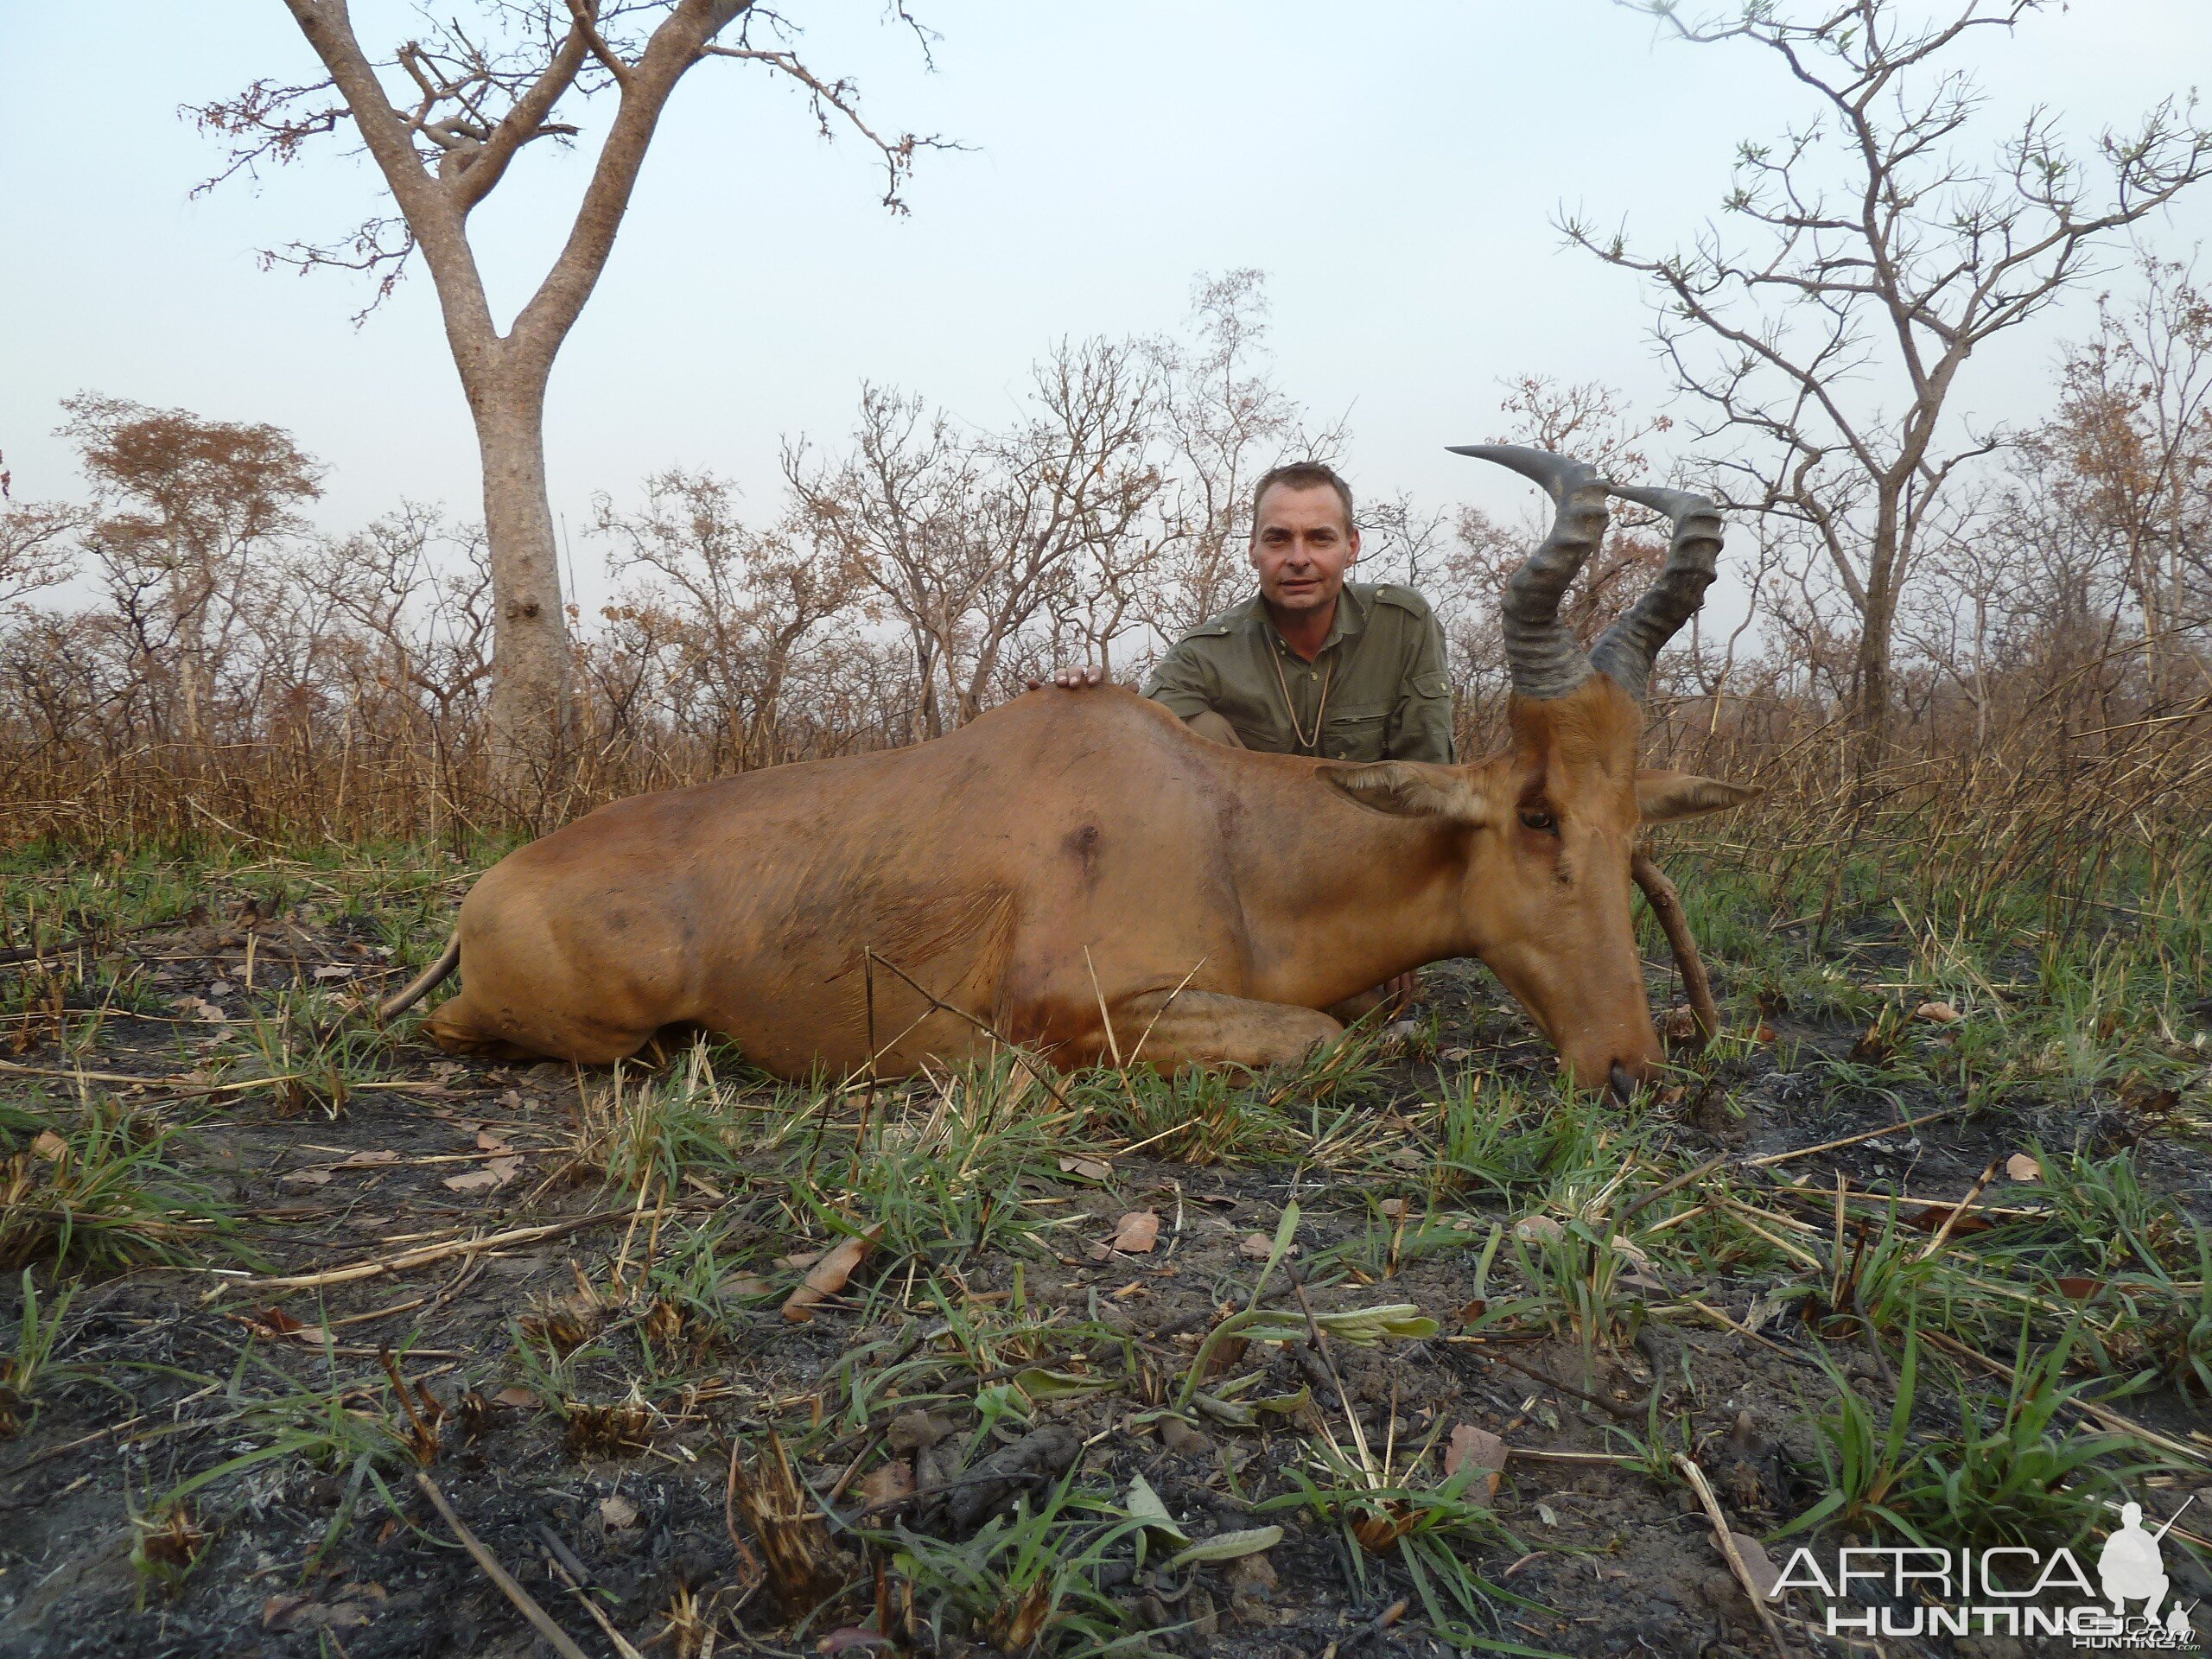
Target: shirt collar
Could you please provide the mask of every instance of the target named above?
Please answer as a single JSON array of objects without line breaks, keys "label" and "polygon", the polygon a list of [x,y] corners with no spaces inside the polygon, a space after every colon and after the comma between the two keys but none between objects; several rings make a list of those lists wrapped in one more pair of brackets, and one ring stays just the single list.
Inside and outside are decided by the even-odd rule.
[{"label": "shirt collar", "polygon": [[[1341,588],[1332,626],[1318,655],[1325,654],[1343,641],[1363,632],[1368,622],[1368,601],[1349,579]],[[1289,647],[1274,626],[1261,595],[1255,594],[1245,602],[1249,621],[1279,652],[1289,654]]]}]

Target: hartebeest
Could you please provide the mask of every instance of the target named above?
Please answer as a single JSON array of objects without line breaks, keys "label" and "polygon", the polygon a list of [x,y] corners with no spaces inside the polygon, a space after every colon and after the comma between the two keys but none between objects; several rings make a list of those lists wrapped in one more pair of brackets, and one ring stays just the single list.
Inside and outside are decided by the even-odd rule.
[{"label": "hartebeest", "polygon": [[[610,804],[504,859],[473,887],[442,968],[458,959],[463,986],[428,1022],[447,1050],[508,1048],[589,1064],[619,1059],[671,1024],[713,1030],[780,1075],[909,1071],[925,1058],[957,1059],[999,1040],[1035,1046],[1064,1065],[1098,1059],[1256,1065],[1295,1060],[1344,1029],[1323,1010],[1417,964],[1465,955],[1484,960],[1549,1038],[1578,1084],[1626,1089],[1661,1059],[1631,921],[1637,828],[1732,806],[1754,792],[1700,777],[1637,770],[1642,699],[1656,652],[1700,606],[1720,545],[1719,512],[1705,497],[1613,486],[1581,463],[1522,448],[1463,448],[1541,482],[1557,505],[1554,529],[1509,582],[1502,611],[1512,684],[1510,748],[1475,765],[1352,764],[1236,750],[1198,738],[1166,710],[1125,690],[1034,690],[950,735],[904,750],[762,771]],[[1585,654],[1557,615],[1562,592],[1605,531],[1609,493],[1661,510],[1675,521],[1669,557],[1653,588]],[[1677,912],[1666,918],[1687,969],[1695,958]],[[435,981],[436,968],[390,1005],[396,1011]],[[1671,895],[1653,870],[1645,883],[1662,907]]]}]

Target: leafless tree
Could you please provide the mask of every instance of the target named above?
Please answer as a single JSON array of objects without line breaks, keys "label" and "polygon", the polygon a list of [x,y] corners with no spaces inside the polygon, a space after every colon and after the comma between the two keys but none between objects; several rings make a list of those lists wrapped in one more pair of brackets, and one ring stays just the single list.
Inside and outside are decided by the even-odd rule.
[{"label": "leafless tree", "polygon": [[615,544],[614,569],[637,578],[608,614],[632,632],[639,656],[664,655],[663,671],[689,724],[695,702],[712,721],[724,764],[734,770],[771,766],[791,757],[783,725],[784,696],[798,660],[832,622],[857,612],[863,598],[864,577],[850,558],[834,551],[827,559],[785,533],[753,533],[738,518],[734,488],[712,474],[673,470],[646,480],[645,505],[634,512],[622,512],[604,495],[596,503],[595,530]]},{"label": "leafless tree", "polygon": [[66,582],[75,571],[75,554],[69,539],[81,528],[84,515],[72,505],[28,502],[0,505],[0,607],[6,607],[35,593]]},{"label": "leafless tree", "polygon": [[[894,209],[918,149],[934,141],[880,133],[864,120],[851,82],[819,76],[795,50],[785,19],[747,0],[482,0],[473,17],[424,12],[425,31],[379,60],[359,41],[346,0],[284,0],[326,75],[299,85],[258,79],[237,96],[191,111],[232,147],[221,179],[297,158],[316,140],[351,123],[398,209],[328,245],[296,243],[264,258],[300,267],[337,266],[367,272],[386,295],[418,251],[429,269],[480,444],[498,642],[491,713],[494,773],[513,801],[543,787],[569,717],[571,658],[543,466],[543,403],[553,361],[602,273],[660,117],[679,81],[699,62],[716,57],[756,65],[804,88],[825,137],[835,122],[856,133],[879,155],[888,176],[885,203]],[[536,290],[503,332],[485,289],[469,219],[525,149],[548,137],[564,145],[583,135],[573,111],[601,98],[614,105],[566,239]],[[893,15],[915,28],[902,5]]]},{"label": "leafless tree", "polygon": [[1152,454],[1157,391],[1147,353],[1130,343],[1063,344],[1038,370],[1027,415],[1005,433],[971,433],[918,398],[867,386],[850,454],[833,466],[798,442],[787,447],[785,468],[797,522],[824,558],[852,562],[908,637],[918,694],[914,738],[931,737],[976,716],[1016,665],[1007,659],[1026,630],[1064,607],[1086,557],[1090,575],[1123,569],[1117,552],[1139,528],[1161,484]]},{"label": "leafless tree", "polygon": [[1946,414],[1968,359],[1991,340],[2026,323],[2088,274],[2105,238],[2165,205],[2212,168],[2212,133],[2196,123],[2192,106],[2163,101],[2132,131],[2101,134],[2094,168],[2069,152],[2054,112],[2039,107],[1967,160],[1985,125],[1985,99],[1960,60],[1986,31],[2013,29],[2050,0],[1958,0],[1936,22],[1897,0],[1747,0],[1733,16],[1693,23],[1680,16],[1676,0],[1620,0],[1690,42],[1742,41],[1764,49],[1808,95],[1815,111],[1777,142],[1744,142],[1725,212],[1746,234],[1740,249],[1720,225],[1707,226],[1686,251],[1647,256],[1578,216],[1562,223],[1569,237],[1607,262],[1648,276],[1658,293],[1657,338],[1681,387],[1710,412],[1698,435],[1740,441],[1714,461],[1733,471],[1743,503],[1800,518],[1816,532],[1856,617],[1858,638],[1850,687],[1854,721],[1878,753],[1891,712],[1892,642],[1899,598],[1936,505],[1959,470],[2002,442],[2001,428],[1975,434]]}]

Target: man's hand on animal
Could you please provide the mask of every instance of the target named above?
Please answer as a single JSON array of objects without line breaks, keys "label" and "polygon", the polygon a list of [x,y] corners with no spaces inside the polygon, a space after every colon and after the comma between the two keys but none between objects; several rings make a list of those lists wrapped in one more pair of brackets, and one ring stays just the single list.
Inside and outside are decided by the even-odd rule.
[{"label": "man's hand on animal", "polygon": [[[1056,671],[1050,683],[1061,689],[1077,690],[1109,683],[1106,669],[1098,664],[1086,664],[1079,666],[1061,667]],[[1026,679],[1025,685],[1030,690],[1039,690],[1046,683],[1037,679]]]},{"label": "man's hand on animal", "polygon": [[[1541,484],[1557,507],[1553,530],[1506,586],[1502,620],[1511,683],[1504,750],[1469,766],[1451,763],[1448,681],[1422,666],[1435,621],[1415,594],[1343,581],[1322,626],[1323,538],[1292,524],[1276,578],[1255,545],[1262,593],[1242,619],[1200,628],[1167,654],[1146,698],[1114,685],[1040,689],[942,738],[900,750],[771,768],[611,804],[509,855],[480,879],[462,905],[456,944],[462,988],[428,1021],[442,1046],[604,1064],[631,1054],[669,1025],[715,1031],[779,1075],[899,1073],[1019,1043],[1066,1067],[1097,1062],[1262,1065],[1294,1063],[1343,1033],[1326,1008],[1440,958],[1479,957],[1520,1002],[1580,1087],[1630,1089],[1661,1064],[1629,898],[1638,827],[1738,806],[1758,791],[1687,774],[1637,769],[1643,699],[1656,653],[1699,607],[1721,543],[1719,514],[1704,497],[1614,486],[1573,461],[1525,449],[1466,449]],[[1560,594],[1605,532],[1609,494],[1630,497],[1674,518],[1672,545],[1656,583],[1586,653],[1558,618]],[[1225,721],[1240,743],[1209,741],[1185,722],[1202,711]],[[1669,931],[1688,977],[1694,954],[1686,927]]]}]

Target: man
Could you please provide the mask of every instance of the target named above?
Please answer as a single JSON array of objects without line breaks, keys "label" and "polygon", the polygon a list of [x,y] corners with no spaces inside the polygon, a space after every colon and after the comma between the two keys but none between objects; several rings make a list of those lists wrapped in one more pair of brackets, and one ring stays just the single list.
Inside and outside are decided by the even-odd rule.
[{"label": "man", "polygon": [[[1259,582],[1259,594],[1186,632],[1157,664],[1144,690],[1201,734],[1231,746],[1357,761],[1453,760],[1452,709],[1442,631],[1427,603],[1410,588],[1347,582],[1362,548],[1349,487],[1331,467],[1301,461],[1270,470],[1255,488],[1249,556]],[[1055,682],[1071,688],[1101,683],[1102,671],[1094,668],[1060,670]]]},{"label": "man", "polygon": [[[1255,487],[1249,556],[1258,579],[1258,594],[1188,632],[1161,658],[1144,690],[1205,737],[1231,746],[1359,762],[1398,760],[1449,763],[1456,760],[1451,693],[1442,631],[1427,601],[1408,587],[1347,582],[1362,548],[1351,490],[1332,469],[1316,461],[1276,467]],[[1344,1008],[1352,1017],[1385,999],[1399,1008],[1418,993],[1416,976],[1408,973]],[[1090,667],[1058,671],[1056,683],[1071,689],[1102,683],[1103,671]]]}]

